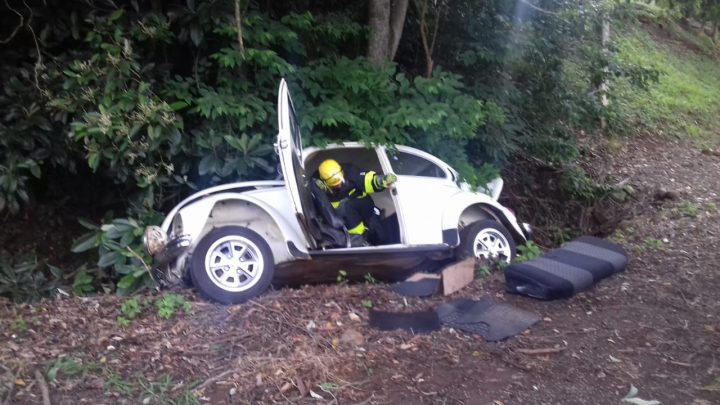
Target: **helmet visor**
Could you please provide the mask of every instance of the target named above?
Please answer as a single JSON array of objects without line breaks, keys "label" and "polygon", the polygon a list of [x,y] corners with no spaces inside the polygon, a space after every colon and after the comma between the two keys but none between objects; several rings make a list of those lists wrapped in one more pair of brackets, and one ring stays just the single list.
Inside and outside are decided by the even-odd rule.
[{"label": "helmet visor", "polygon": [[333,188],[339,188],[342,184],[344,180],[344,175],[342,171],[342,170],[336,172],[331,174],[329,177],[325,178],[322,179],[327,186]]}]

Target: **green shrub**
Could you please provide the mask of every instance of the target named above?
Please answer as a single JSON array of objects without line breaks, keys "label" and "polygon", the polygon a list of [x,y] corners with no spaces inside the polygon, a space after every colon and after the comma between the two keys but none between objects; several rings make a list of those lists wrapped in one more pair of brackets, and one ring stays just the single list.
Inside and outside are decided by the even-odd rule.
[{"label": "green shrub", "polygon": [[38,259],[36,254],[12,254],[4,250],[0,250],[0,296],[5,297],[17,302],[27,302],[50,296],[57,291],[56,289],[61,283],[62,271],[58,268]]},{"label": "green shrub", "polygon": [[515,258],[516,262],[520,263],[528,261],[540,256],[542,252],[539,246],[537,246],[533,241],[529,241],[524,244],[517,247],[518,254]]},{"label": "green shrub", "polygon": [[193,306],[181,295],[170,293],[165,293],[162,297],[155,301],[155,305],[157,309],[157,313],[160,318],[167,319],[171,318],[175,313],[181,310],[186,314],[189,314]]},{"label": "green shrub", "polygon": [[111,280],[117,280],[116,287],[119,294],[125,295],[143,288],[156,287],[156,281],[152,275],[151,259],[144,250],[142,239],[144,228],[139,220],[132,218],[116,218],[100,226],[95,225],[85,220],[80,220],[81,224],[90,231],[76,241],[72,248],[73,252],[79,253],[97,249],[99,257],[97,267],[102,269],[106,268],[111,269]]}]

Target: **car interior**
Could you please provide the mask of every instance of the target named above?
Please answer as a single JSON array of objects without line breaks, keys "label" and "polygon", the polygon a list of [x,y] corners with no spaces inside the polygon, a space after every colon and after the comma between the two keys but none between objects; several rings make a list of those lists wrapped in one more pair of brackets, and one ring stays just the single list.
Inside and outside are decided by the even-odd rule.
[{"label": "car interior", "polygon": [[[320,240],[316,240],[318,247],[323,249],[344,248],[349,246],[345,237],[340,236],[338,232],[344,233],[342,229],[342,221],[334,214],[334,210],[324,192],[317,187],[311,179],[316,178],[319,164],[326,159],[334,159],[341,164],[351,164],[364,170],[372,170],[379,174],[384,174],[375,149],[344,147],[317,151],[305,157],[304,167],[308,182],[308,187],[312,196],[313,206],[308,214],[313,220],[314,225],[320,229]],[[383,244],[395,244],[400,243],[400,232],[395,204],[389,192],[385,191],[369,195],[380,212],[380,217],[386,239]]]}]

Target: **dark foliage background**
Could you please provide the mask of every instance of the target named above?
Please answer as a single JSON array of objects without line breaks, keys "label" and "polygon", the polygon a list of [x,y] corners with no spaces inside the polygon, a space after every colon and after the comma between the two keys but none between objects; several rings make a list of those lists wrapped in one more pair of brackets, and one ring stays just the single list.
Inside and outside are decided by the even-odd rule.
[{"label": "dark foliage background", "polygon": [[[223,182],[276,177],[276,162],[272,146],[276,130],[276,90],[281,77],[288,78],[302,122],[305,143],[322,144],[337,140],[407,144],[431,151],[455,166],[472,184],[482,183],[513,159],[534,159],[553,165],[572,165],[578,154],[572,133],[579,129],[596,130],[603,113],[595,87],[610,74],[604,69],[614,60],[612,52],[600,48],[599,24],[613,6],[603,1],[545,0],[532,4],[507,0],[431,2],[426,22],[438,24],[432,75],[427,75],[421,38],[420,0],[411,4],[396,61],[377,68],[364,58],[368,34],[366,2],[330,1],[162,0],[147,1],[7,0],[0,18],[0,77],[0,212],[4,215],[31,215],[38,203],[71,205],[88,233],[76,240],[72,251],[85,254],[62,270],[47,264],[45,258],[32,255],[21,263],[2,259],[3,284],[45,286],[49,278],[80,293],[98,290],[129,292],[152,284],[140,239],[145,225],[160,222],[161,212],[194,190]],[[591,200],[606,192],[575,169],[568,187],[579,185],[583,197]],[[645,77],[653,71],[617,63],[613,74]],[[567,80],[566,67],[571,58],[578,80]],[[235,7],[240,8],[241,46]],[[44,277],[24,275],[41,271]]]}]

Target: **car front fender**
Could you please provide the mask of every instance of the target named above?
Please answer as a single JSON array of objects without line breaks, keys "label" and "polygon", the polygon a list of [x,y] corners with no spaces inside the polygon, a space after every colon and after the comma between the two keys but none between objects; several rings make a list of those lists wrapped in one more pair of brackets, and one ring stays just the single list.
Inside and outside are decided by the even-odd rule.
[{"label": "car front fender", "polygon": [[[504,225],[512,234],[518,244],[526,243],[527,238],[515,216],[511,211],[490,197],[484,194],[468,192],[459,192],[450,198],[443,213],[443,242],[451,246],[456,246],[460,244],[459,233],[459,228],[477,220],[489,218],[496,220]],[[469,222],[460,224],[464,220]]]}]

